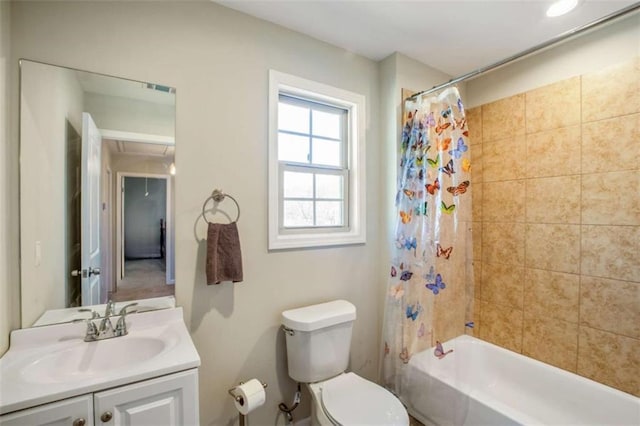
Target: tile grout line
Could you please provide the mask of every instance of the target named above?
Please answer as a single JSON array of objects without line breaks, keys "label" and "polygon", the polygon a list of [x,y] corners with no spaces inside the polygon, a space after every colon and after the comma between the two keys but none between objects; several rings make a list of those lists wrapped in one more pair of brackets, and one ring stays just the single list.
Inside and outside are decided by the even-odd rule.
[{"label": "tile grout line", "polygon": [[498,225],[501,224],[512,224],[510,223],[519,224],[524,224],[526,223],[532,225],[554,225],[577,226],[583,226],[581,225],[590,226],[605,227],[624,228],[636,228],[640,225],[620,224],[610,224],[594,223],[566,222],[539,222],[531,223],[533,222],[515,221],[488,221],[485,223]]},{"label": "tile grout line", "polygon": [[[480,181],[483,189],[480,195],[480,232],[481,236],[480,253],[480,259],[483,258],[484,234],[484,107],[480,106],[480,119],[481,135],[480,139],[481,153],[480,161],[481,165],[480,168],[482,171],[482,177]],[[480,277],[478,277],[480,285],[480,294],[477,299],[480,303],[478,309],[478,317],[480,324],[480,330],[478,330],[478,338],[481,338],[482,330],[483,330],[482,323],[483,312],[482,311],[482,302],[481,298],[483,293],[482,291],[483,287],[483,264],[481,259],[480,270]]]},{"label": "tile grout line", "polygon": [[602,333],[610,334],[615,336],[633,340],[640,341],[640,337],[636,337],[609,330],[601,328],[588,325],[585,325],[584,328],[586,329],[590,329],[595,330]]},{"label": "tile grout line", "polygon": [[580,131],[580,182],[579,186],[580,196],[580,205],[579,254],[578,258],[580,263],[578,266],[579,275],[578,280],[578,284],[577,325],[576,344],[575,367],[576,374],[578,370],[580,355],[580,344],[581,322],[582,287],[582,261],[583,249],[582,245],[583,235],[583,190],[583,156],[583,128],[584,124],[582,103],[583,105],[583,78],[580,74],[579,81],[579,101]]},{"label": "tile grout line", "polygon": [[[527,283],[526,277],[527,255],[527,206],[526,206],[528,182],[526,178],[527,174],[526,166],[525,164],[524,177],[524,186],[525,184],[524,193],[524,204],[523,209],[524,215],[523,220],[524,224],[523,253],[523,267],[522,300],[521,328],[520,345],[520,353],[524,353],[525,316],[525,311],[526,309],[524,297],[525,291],[525,287]],[[527,158],[528,146],[527,121],[527,93],[524,94],[523,101],[524,127],[525,133],[524,137],[525,151],[525,158]]]}]

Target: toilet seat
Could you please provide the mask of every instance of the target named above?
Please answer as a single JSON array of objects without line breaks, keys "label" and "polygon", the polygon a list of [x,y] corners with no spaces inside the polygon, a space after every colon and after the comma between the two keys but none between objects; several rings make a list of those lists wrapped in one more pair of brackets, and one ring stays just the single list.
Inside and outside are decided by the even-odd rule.
[{"label": "toilet seat", "polygon": [[334,423],[347,426],[356,425],[388,425],[405,426],[409,424],[408,414],[399,400],[388,390],[353,373],[345,373],[322,383],[321,399],[324,412]]}]

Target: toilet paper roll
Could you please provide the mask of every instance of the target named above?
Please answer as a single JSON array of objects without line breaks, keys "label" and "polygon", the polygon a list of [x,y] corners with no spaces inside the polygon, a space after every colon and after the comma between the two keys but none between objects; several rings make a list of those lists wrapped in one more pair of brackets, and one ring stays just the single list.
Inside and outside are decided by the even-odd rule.
[{"label": "toilet paper roll", "polygon": [[242,398],[235,401],[236,408],[241,414],[245,415],[252,411],[256,408],[261,406],[265,403],[266,397],[265,389],[260,381],[254,378],[236,387],[234,391],[235,395],[239,396]]}]

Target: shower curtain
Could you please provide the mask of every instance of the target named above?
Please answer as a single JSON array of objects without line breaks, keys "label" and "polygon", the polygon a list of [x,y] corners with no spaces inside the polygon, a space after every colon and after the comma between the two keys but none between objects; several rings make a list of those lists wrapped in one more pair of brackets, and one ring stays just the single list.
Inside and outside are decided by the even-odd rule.
[{"label": "shower curtain", "polygon": [[389,274],[383,331],[384,348],[381,377],[385,386],[404,399],[403,390],[408,389],[407,366],[413,355],[429,349],[436,355],[445,355],[448,347],[436,348],[437,342],[444,342],[461,334],[472,327],[473,291],[471,221],[471,165],[468,132],[463,105],[456,87],[451,87],[436,96],[430,95],[405,101],[399,161],[396,201],[397,215],[394,246]]}]

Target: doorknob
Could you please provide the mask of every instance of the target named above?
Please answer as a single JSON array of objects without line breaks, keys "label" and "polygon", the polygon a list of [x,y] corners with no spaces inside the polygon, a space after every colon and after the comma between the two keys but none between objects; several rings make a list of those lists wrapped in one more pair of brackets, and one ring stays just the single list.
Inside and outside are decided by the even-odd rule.
[{"label": "doorknob", "polygon": [[80,269],[78,270],[72,270],[71,272],[71,276],[76,277],[80,276],[84,278],[88,277],[87,276],[87,270],[85,269]]},{"label": "doorknob", "polygon": [[83,278],[91,277],[93,275],[100,275],[100,268],[95,268],[89,267],[88,269],[84,269],[74,270],[71,271],[71,276],[76,277],[80,276]]}]

